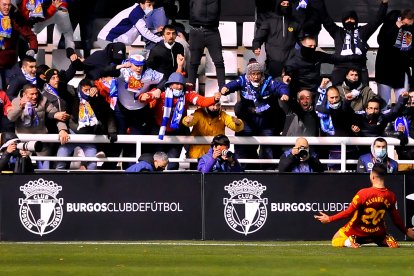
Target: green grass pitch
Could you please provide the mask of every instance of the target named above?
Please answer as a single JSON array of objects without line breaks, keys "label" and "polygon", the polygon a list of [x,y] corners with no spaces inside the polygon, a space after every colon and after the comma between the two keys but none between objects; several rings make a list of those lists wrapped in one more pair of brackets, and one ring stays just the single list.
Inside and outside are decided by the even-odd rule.
[{"label": "green grass pitch", "polygon": [[318,242],[200,242],[194,241],[182,242],[152,242],[111,243],[0,243],[0,275],[182,275],[388,275],[414,275],[414,244],[410,242],[400,242],[401,247],[397,249],[383,248],[368,245],[358,249],[342,248],[332,248],[328,241]]}]

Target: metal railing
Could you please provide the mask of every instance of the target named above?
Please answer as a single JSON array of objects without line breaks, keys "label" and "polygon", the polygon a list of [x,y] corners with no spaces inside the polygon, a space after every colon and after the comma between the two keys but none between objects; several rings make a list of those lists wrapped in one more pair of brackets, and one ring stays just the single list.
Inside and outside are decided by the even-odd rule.
[{"label": "metal railing", "polygon": [[[161,142],[156,135],[118,135],[118,141],[115,143],[126,144],[136,144],[136,157],[107,157],[103,158],[91,157],[67,157],[45,156],[33,156],[31,160],[70,161],[130,162],[137,162],[140,155],[145,144],[181,144],[185,145],[196,144],[210,144],[214,136],[165,136]],[[346,164],[356,164],[358,160],[347,160],[346,155],[346,146],[370,146],[375,138],[371,137],[305,137],[308,141],[310,146],[340,146],[341,152],[341,159],[320,159],[323,164],[341,164],[341,172],[346,172]],[[233,136],[229,136],[230,142],[235,145],[281,145],[290,146],[295,144],[297,137],[275,136],[253,136],[247,137]],[[28,141],[41,141],[45,143],[59,143],[58,134],[18,134],[18,136],[23,142]],[[69,143],[110,143],[105,135],[81,135],[70,135]],[[278,164],[280,159],[239,159],[239,162],[243,163]],[[387,140],[389,157],[394,158],[394,146],[399,146],[400,142],[397,138],[383,137]],[[197,162],[197,159],[181,158],[170,158],[170,162]],[[397,160],[401,164],[414,164],[414,160]],[[410,138],[408,146],[414,146],[414,140]]]}]

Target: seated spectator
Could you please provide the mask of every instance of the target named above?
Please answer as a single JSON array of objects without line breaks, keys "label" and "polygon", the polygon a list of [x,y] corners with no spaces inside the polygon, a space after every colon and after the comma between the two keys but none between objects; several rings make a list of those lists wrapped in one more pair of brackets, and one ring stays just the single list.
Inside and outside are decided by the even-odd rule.
[{"label": "seated spectator", "polygon": [[319,120],[316,114],[313,103],[313,96],[310,90],[303,89],[297,93],[296,100],[292,100],[287,102],[283,101],[278,101],[284,111],[286,115],[285,123],[284,128],[282,134],[284,136],[319,136],[320,133]]},{"label": "seated spectator", "polygon": [[296,139],[296,142],[294,147],[286,151],[281,155],[279,165],[279,172],[292,172],[299,173],[322,172],[325,170],[325,166],[321,164],[315,152],[310,151],[309,144],[306,138],[301,137]]},{"label": "seated spectator", "polygon": [[394,173],[398,171],[398,163],[394,160],[388,157],[387,150],[387,143],[385,139],[381,137],[377,137],[374,141],[371,146],[371,152],[363,155],[359,157],[357,167],[357,172],[371,172],[371,171],[375,163],[380,163],[386,166],[388,173]]},{"label": "seated spectator", "polygon": [[[164,135],[171,135],[175,136],[180,135],[187,135],[189,132],[188,128],[184,126],[182,122],[183,114],[186,114],[190,103],[203,107],[213,105],[219,101],[221,96],[220,92],[218,92],[212,97],[204,97],[198,94],[194,91],[185,91],[184,87],[186,83],[184,77],[179,73],[175,72],[169,76],[168,80],[165,84],[165,91],[161,93],[160,99],[155,98],[157,94],[152,91],[140,94],[138,99],[143,103],[149,103],[154,109],[156,123],[157,127],[154,128],[153,133],[158,132],[158,136],[160,140],[164,140]],[[169,158],[178,158],[181,153],[183,145],[176,145],[167,145],[164,147],[161,146],[162,150],[168,154]],[[178,169],[178,163],[172,163],[170,162],[168,166],[168,170]]]},{"label": "seated spectator", "polygon": [[167,154],[163,152],[157,152],[154,154],[146,153],[141,155],[138,160],[139,162],[129,167],[124,171],[126,172],[147,172],[160,171],[164,171],[167,166],[169,162],[169,160]]},{"label": "seated spectator", "polygon": [[[360,82],[358,69],[352,68],[347,70],[344,82],[340,85],[336,86],[339,91],[342,98],[346,99],[351,101],[351,108],[355,111],[363,111],[367,104],[369,100],[377,96],[368,85],[364,85],[361,81]],[[381,102],[381,108],[386,106],[385,102]]]},{"label": "seated spectator", "polygon": [[[236,136],[274,136],[279,134],[283,128],[284,116],[283,110],[279,107],[278,99],[285,101],[289,100],[289,87],[284,83],[264,74],[264,67],[253,58],[247,66],[246,74],[240,76],[235,80],[228,83],[220,90],[223,96],[240,90],[240,98],[235,107],[235,112],[238,118],[242,119],[244,123],[244,129],[236,134]],[[240,158],[253,159],[257,158],[266,159],[273,159],[273,155],[274,146],[269,146],[261,145],[259,155],[257,150],[258,146],[242,145],[236,145],[235,150]]]},{"label": "seated spectator", "polygon": [[243,170],[238,161],[235,155],[229,149],[230,145],[230,141],[227,136],[221,134],[214,137],[211,144],[210,150],[204,155],[199,159],[197,170],[203,173],[214,172],[242,172]]},{"label": "seated spectator", "polygon": [[11,132],[2,132],[0,142],[1,146],[0,151],[0,172],[9,171],[16,173],[34,173],[34,167],[31,160],[29,151],[21,150],[17,149],[17,145],[20,141],[15,133]]},{"label": "seated spectator", "polygon": [[[79,84],[76,96],[75,94],[71,106],[67,106],[68,113],[70,114],[69,125],[69,132],[72,134],[83,134],[108,135],[108,138],[112,144],[117,141],[117,133],[116,124],[113,112],[108,104],[103,97],[100,96],[97,89],[91,80],[83,79]],[[71,155],[75,147],[79,146],[84,152],[86,157],[95,157],[97,152],[96,145],[92,143],[86,144],[81,144],[72,143],[68,144],[62,145],[58,148],[57,156],[64,157]],[[89,170],[93,170],[97,168],[97,163],[94,161],[87,161],[84,167]],[[67,166],[67,162],[63,161],[58,161],[55,169],[65,169]]]},{"label": "seated spectator", "polygon": [[[12,102],[12,107],[9,111],[7,116],[10,121],[15,122],[16,133],[39,134],[47,134],[48,132],[46,125],[46,118],[55,119],[58,130],[60,143],[63,145],[68,142],[69,138],[67,127],[65,122],[61,121],[62,115],[40,92],[34,84],[26,84],[19,95]],[[37,161],[38,169],[50,169],[50,161]],[[50,156],[50,148],[46,147],[40,152],[36,152],[37,155],[44,156]]]},{"label": "seated spectator", "polygon": [[[225,126],[232,130],[236,132],[243,130],[244,126],[243,121],[233,116],[228,115],[225,111],[222,110],[220,102],[205,108],[199,108],[191,115],[184,117],[183,124],[188,127],[192,127],[191,136],[214,136],[225,133]],[[207,153],[211,145],[190,145],[187,155],[188,158],[193,158],[197,159]],[[190,168],[192,168],[194,163],[190,163]]]}]

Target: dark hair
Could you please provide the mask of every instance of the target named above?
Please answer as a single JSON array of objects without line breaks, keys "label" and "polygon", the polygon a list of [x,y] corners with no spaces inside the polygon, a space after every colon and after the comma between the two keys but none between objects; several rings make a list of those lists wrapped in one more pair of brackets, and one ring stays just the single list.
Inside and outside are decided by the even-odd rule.
[{"label": "dark hair", "polygon": [[176,27],[170,24],[168,24],[164,26],[161,32],[161,35],[164,35],[166,29],[175,30],[173,31],[177,32]]},{"label": "dark hair", "polygon": [[402,11],[400,17],[401,15],[401,19],[410,19],[410,20],[414,19],[414,11],[410,9],[406,9]]},{"label": "dark hair", "polygon": [[151,2],[155,2],[155,0],[139,0],[138,2],[141,4],[146,4],[144,3],[148,1]]},{"label": "dark hair", "polygon": [[82,79],[79,83],[78,86],[78,87],[91,86],[91,87],[95,85],[94,84],[93,81],[87,78]]},{"label": "dark hair", "polygon": [[22,92],[26,91],[28,89],[36,88],[37,90],[37,86],[31,83],[28,83],[24,85],[22,89]]},{"label": "dark hair", "polygon": [[230,147],[230,142],[229,138],[225,135],[223,134],[219,134],[214,137],[212,141],[211,146],[215,146],[222,145]]},{"label": "dark hair", "polygon": [[384,178],[387,174],[387,166],[382,163],[374,163],[372,170],[373,173],[377,174],[380,179],[384,179]]},{"label": "dark hair", "polygon": [[22,64],[29,62],[32,63],[32,62],[36,62],[36,59],[34,57],[30,56],[25,56],[22,60]]},{"label": "dark hair", "polygon": [[344,75],[348,75],[349,72],[354,71],[358,73],[358,76],[362,75],[360,74],[360,70],[358,68],[352,67],[346,70],[346,74]]},{"label": "dark hair", "polygon": [[374,146],[376,142],[381,142],[381,143],[385,142],[387,146],[387,141],[383,138],[381,137],[379,137],[375,139],[373,143]]},{"label": "dark hair", "polygon": [[376,96],[374,97],[369,100],[368,101],[365,107],[366,108],[367,108],[369,103],[371,102],[375,103],[379,103],[378,104],[380,108],[382,103],[381,97],[380,99],[378,96]]},{"label": "dark hair", "polygon": [[44,64],[41,64],[36,67],[36,72],[38,75],[45,74],[48,69],[49,71],[50,67],[48,65]]}]

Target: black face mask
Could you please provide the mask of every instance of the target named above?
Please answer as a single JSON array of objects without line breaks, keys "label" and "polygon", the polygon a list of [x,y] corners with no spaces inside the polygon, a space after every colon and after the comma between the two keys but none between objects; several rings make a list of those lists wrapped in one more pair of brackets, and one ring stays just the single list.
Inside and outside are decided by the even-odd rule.
[{"label": "black face mask", "polygon": [[309,58],[308,59],[313,57],[316,49],[315,48],[307,47],[306,47],[302,45],[300,51],[301,51],[301,55],[305,58]]},{"label": "black face mask", "polygon": [[279,7],[280,15],[283,16],[287,16],[287,17],[291,15],[292,14],[292,10],[290,6],[281,6]]},{"label": "black face mask", "polygon": [[367,114],[366,116],[368,120],[368,121],[377,122],[379,118],[380,114],[378,113],[373,113],[371,114]]},{"label": "black face mask", "polygon": [[360,82],[359,80],[357,81],[351,81],[347,79],[345,79],[345,84],[352,90],[358,88],[360,86]]},{"label": "black face mask", "polygon": [[208,113],[211,117],[215,117],[219,116],[220,112],[220,110],[212,111],[211,110],[207,108],[208,109],[206,109]]},{"label": "black face mask", "polygon": [[354,22],[348,22],[344,23],[344,28],[347,30],[352,31],[356,29],[356,23]]},{"label": "black face mask", "polygon": [[410,25],[402,25],[401,28],[403,31],[407,31],[411,29],[412,26]]}]

